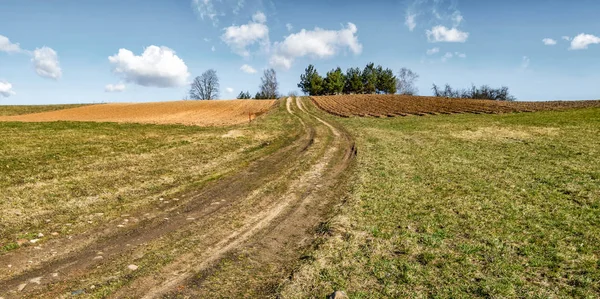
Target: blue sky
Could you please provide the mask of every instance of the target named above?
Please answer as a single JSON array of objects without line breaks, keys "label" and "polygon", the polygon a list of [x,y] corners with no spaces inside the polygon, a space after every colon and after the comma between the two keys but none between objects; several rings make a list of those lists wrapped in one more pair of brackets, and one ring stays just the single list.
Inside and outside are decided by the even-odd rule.
[{"label": "blue sky", "polygon": [[398,71],[402,67],[409,67],[420,75],[417,85],[422,95],[430,95],[431,83],[467,87],[472,84],[507,85],[519,100],[600,99],[600,37],[600,0],[561,1],[455,1],[433,0],[391,1],[263,1],[241,0],[121,1],[63,1],[0,0],[0,104],[32,104],[179,100],[187,94],[187,83],[207,69],[214,68],[221,79],[221,98],[234,98],[242,90],[257,92],[262,70],[269,67],[276,68],[282,94],[294,90],[305,67],[312,62],[322,74],[335,67],[362,67],[370,61]]}]

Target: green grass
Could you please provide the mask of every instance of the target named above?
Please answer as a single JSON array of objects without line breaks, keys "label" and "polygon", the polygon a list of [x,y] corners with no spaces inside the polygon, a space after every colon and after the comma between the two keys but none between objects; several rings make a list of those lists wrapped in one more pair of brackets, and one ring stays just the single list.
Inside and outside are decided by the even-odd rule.
[{"label": "green grass", "polygon": [[[16,248],[13,243],[20,239],[31,239],[41,232],[48,239],[51,233],[72,234],[86,230],[124,214],[157,204],[159,197],[168,200],[190,189],[199,188],[204,184],[246,166],[248,162],[272,151],[289,142],[298,131],[296,123],[282,108],[249,124],[226,127],[204,127],[173,125],[155,125],[71,122],[28,123],[10,122],[0,122],[0,219],[0,253]],[[224,137],[230,130],[236,130],[242,136],[236,138]]]},{"label": "green grass", "polygon": [[0,105],[0,116],[7,116],[28,114],[35,113],[51,111],[66,109],[79,107],[84,106],[90,104],[62,104],[60,105]]},{"label": "green grass", "polygon": [[353,298],[393,298],[416,297],[448,298],[493,297],[527,297],[531,298],[570,297],[597,298],[600,294],[600,109],[498,115],[462,115],[394,118],[390,119],[359,118],[339,119],[355,136],[358,148],[355,182],[349,201],[331,222],[334,235],[318,248],[282,291],[286,297],[322,297],[336,290],[344,290]]}]

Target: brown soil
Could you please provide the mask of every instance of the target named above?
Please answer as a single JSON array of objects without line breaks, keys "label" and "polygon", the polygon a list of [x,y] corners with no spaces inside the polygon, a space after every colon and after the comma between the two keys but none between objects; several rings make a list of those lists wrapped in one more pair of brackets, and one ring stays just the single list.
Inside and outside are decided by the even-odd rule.
[{"label": "brown soil", "polygon": [[[290,274],[303,251],[315,237],[314,228],[325,219],[332,206],[340,200],[336,189],[344,186],[345,172],[356,152],[351,138],[343,128],[315,117],[298,101],[296,110],[291,104],[292,99],[288,99],[286,108],[304,124],[304,130],[293,143],[249,165],[244,171],[217,181],[196,192],[178,195],[186,200],[174,210],[139,215],[139,220],[129,228],[110,230],[117,223],[109,223],[102,229],[46,246],[46,251],[15,251],[0,257],[0,265],[12,264],[19,268],[8,276],[0,275],[0,297],[36,297],[51,298],[78,293],[117,297],[139,297],[180,296],[185,297],[276,296],[277,286]],[[55,255],[47,255],[47,246],[74,248]],[[86,242],[94,233],[102,236]],[[36,265],[23,267],[29,259]],[[127,268],[132,263],[139,267]],[[237,259],[242,254],[246,259]]]},{"label": "brown soil", "polygon": [[181,101],[146,103],[116,103],[85,106],[76,108],[53,111],[22,115],[0,117],[0,121],[46,122],[51,121],[82,121],[105,122],[144,123],[197,125],[201,126],[229,125],[247,122],[268,111],[274,104],[275,100],[215,100],[211,101]]},{"label": "brown soil", "polygon": [[562,101],[540,102],[515,102],[465,99],[453,99],[433,97],[397,95],[372,95],[351,95],[329,96],[312,97],[313,102],[320,108],[334,115],[345,117],[356,116],[388,117],[412,115],[426,115],[468,113],[482,114],[541,111],[548,110],[558,110],[574,108],[600,107],[600,100],[592,101]]}]

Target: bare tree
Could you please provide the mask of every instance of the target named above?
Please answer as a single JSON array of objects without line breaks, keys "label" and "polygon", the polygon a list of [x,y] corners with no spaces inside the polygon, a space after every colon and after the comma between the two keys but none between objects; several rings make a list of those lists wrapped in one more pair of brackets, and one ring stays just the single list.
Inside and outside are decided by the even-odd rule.
[{"label": "bare tree", "polygon": [[418,89],[415,85],[415,83],[419,77],[419,75],[411,70],[403,67],[398,74],[397,89],[400,94],[407,95],[415,95],[418,93]]},{"label": "bare tree", "polygon": [[191,99],[200,100],[212,100],[218,98],[219,94],[219,81],[215,70],[209,69],[200,76],[196,77],[192,83],[191,88],[189,94]]},{"label": "bare tree", "polygon": [[276,78],[276,74],[275,70],[271,68],[264,71],[263,78],[262,76],[261,81],[260,92],[261,98],[268,99],[276,99],[278,96],[278,83]]}]

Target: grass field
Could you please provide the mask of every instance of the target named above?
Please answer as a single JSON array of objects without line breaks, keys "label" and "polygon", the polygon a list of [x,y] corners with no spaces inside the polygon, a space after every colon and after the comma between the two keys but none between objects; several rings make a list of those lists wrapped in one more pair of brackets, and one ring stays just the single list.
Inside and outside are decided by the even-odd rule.
[{"label": "grass field", "polygon": [[[245,166],[250,161],[278,147],[289,139],[294,127],[288,115],[280,110],[271,112],[268,117],[257,119],[250,124],[234,126],[205,128],[196,126],[69,122],[31,123],[11,122],[0,122],[0,232],[0,253],[15,249],[20,239],[34,239],[40,233],[45,235],[44,241],[52,237],[50,233],[77,234],[128,212],[157,206],[190,188],[199,186]],[[13,107],[3,106],[0,110],[0,114],[7,114]]]},{"label": "grass field", "polygon": [[600,108],[576,110],[497,115],[457,115],[376,119],[323,117],[341,122],[355,135],[358,149],[355,182],[348,201],[331,221],[322,225],[324,237],[315,252],[309,252],[305,263],[282,290],[285,298],[322,298],[335,290],[344,290],[353,298],[410,298],[414,297],[455,298],[483,297],[488,298],[522,297],[541,298],[579,297],[598,298],[600,291]]},{"label": "grass field", "polygon": [[51,111],[73,108],[84,106],[86,104],[65,104],[61,105],[0,105],[0,116],[8,116],[21,115],[35,113]]}]

